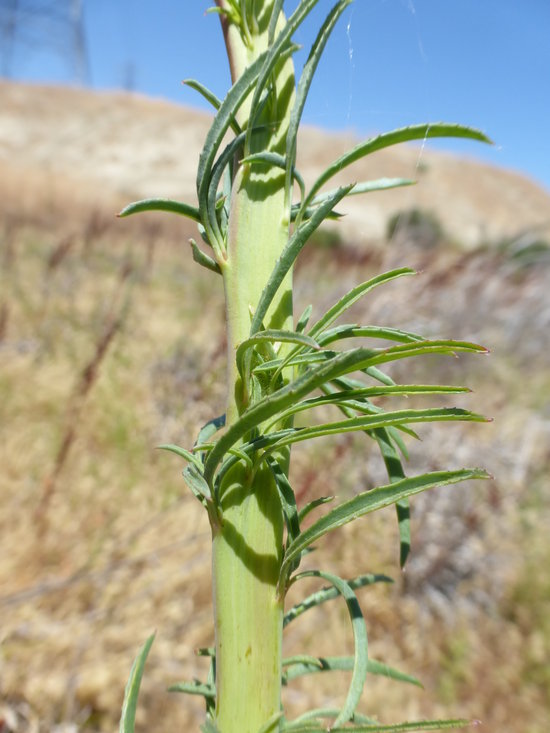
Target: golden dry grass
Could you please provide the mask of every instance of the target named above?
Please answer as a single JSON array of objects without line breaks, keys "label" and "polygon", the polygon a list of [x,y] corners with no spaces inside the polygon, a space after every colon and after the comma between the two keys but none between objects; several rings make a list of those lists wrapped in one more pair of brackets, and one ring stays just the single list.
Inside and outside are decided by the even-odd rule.
[{"label": "golden dry grass", "polygon": [[[122,202],[120,190],[79,183],[77,173],[51,174],[35,162],[4,160],[0,169],[0,263],[0,432],[2,507],[0,515],[0,717],[5,731],[113,730],[131,660],[145,637],[156,627],[157,638],[146,669],[138,721],[139,729],[198,729],[203,707],[195,700],[165,693],[167,684],[204,675],[204,662],[192,650],[212,643],[208,525],[200,507],[186,492],[178,459],[153,448],[168,440],[188,446],[203,422],[224,410],[223,294],[215,276],[191,263],[185,223],[171,217],[116,221],[112,214]],[[396,264],[411,264],[425,271],[419,278],[391,286],[357,307],[354,318],[480,341],[494,348],[491,359],[434,361],[424,379],[464,381],[477,389],[467,405],[495,416],[492,426],[439,426],[423,432],[424,445],[412,445],[411,472],[434,466],[485,464],[496,476],[495,483],[455,488],[415,501],[414,553],[404,578],[397,572],[395,523],[391,512],[353,526],[321,544],[310,562],[350,576],[365,571],[388,572],[398,582],[361,591],[373,656],[422,678],[425,691],[378,679],[369,680],[362,709],[390,722],[407,718],[464,715],[482,719],[487,732],[544,733],[549,729],[550,649],[549,512],[549,381],[544,341],[549,310],[548,269],[526,269],[491,251],[460,252],[443,244],[430,251],[404,244],[362,253],[353,244],[312,252],[297,275],[297,311],[310,301],[320,310],[355,282]],[[336,493],[344,495],[384,479],[378,459],[360,440],[345,438],[296,450],[292,480],[301,497]],[[296,621],[288,630],[287,653],[340,653],[351,641],[343,609],[335,602]],[[285,701],[292,714],[315,705],[337,704],[345,693],[345,680],[319,676],[285,690]],[[98,359],[98,348],[114,321],[118,326]],[[59,455],[68,433],[72,435],[64,456]]]}]

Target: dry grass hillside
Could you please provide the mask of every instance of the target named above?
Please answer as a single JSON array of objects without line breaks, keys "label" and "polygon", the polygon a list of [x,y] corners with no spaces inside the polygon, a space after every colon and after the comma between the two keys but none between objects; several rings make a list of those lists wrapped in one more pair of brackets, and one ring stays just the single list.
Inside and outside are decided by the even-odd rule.
[{"label": "dry grass hillside", "polygon": [[[194,649],[212,644],[208,526],[200,508],[184,489],[178,460],[153,449],[162,441],[191,445],[200,425],[224,409],[223,297],[216,277],[193,264],[186,242],[193,228],[175,217],[149,216],[121,221],[113,213],[133,197],[165,195],[193,199],[194,169],[209,120],[208,115],[133,96],[0,83],[0,733],[105,732],[115,728],[126,678],[135,651],[154,627],[157,635],[144,680],[137,730],[198,729],[203,706],[165,691],[169,683],[204,675],[204,660],[194,656]],[[392,511],[360,524],[319,545],[314,561],[347,576],[366,571],[386,572],[397,580],[392,586],[363,590],[361,599],[368,623],[372,656],[421,677],[424,690],[377,678],[368,681],[362,709],[386,721],[463,715],[483,720],[486,733],[546,733],[550,728],[550,377],[547,342],[550,329],[550,195],[519,175],[441,154],[406,148],[372,158],[356,176],[417,175],[420,185],[401,192],[387,192],[351,202],[340,230],[321,233],[302,254],[296,277],[297,312],[311,302],[318,313],[358,281],[399,264],[415,266],[422,274],[391,284],[357,306],[353,319],[477,341],[491,347],[491,357],[430,360],[394,370],[395,379],[464,382],[475,389],[460,404],[495,417],[490,425],[437,425],[421,430],[422,444],[410,443],[409,471],[482,464],[495,475],[494,481],[439,491],[414,502],[413,556],[403,577],[397,569],[395,524]],[[333,493],[344,496],[384,480],[379,461],[360,438],[345,436],[295,451],[293,483],[302,499]],[[350,645],[343,610],[337,605],[296,621],[286,640],[288,654],[312,652],[312,641],[328,655]],[[292,715],[313,705],[336,706],[346,691],[336,678],[318,678],[285,689],[285,702]],[[351,141],[310,129],[301,141],[302,169],[308,179]],[[384,235],[395,214],[391,238]]]}]

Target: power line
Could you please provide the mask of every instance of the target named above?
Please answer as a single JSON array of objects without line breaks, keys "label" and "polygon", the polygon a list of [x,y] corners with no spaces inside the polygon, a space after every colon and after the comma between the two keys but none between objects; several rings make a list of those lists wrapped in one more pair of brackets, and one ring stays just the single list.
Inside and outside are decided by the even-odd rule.
[{"label": "power line", "polygon": [[80,83],[89,83],[90,76],[83,6],[83,0],[0,0],[0,36],[1,74],[6,77],[13,77],[18,51],[28,56],[38,52],[52,53],[63,59],[71,71],[73,78]]}]

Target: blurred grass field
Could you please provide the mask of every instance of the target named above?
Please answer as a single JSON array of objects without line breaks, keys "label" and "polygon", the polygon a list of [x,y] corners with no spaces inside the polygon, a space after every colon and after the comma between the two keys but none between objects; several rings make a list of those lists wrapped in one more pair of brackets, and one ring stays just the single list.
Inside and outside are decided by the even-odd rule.
[{"label": "blurred grass field", "polygon": [[[165,441],[190,446],[202,424],[223,411],[225,359],[222,283],[192,262],[186,238],[194,232],[177,218],[114,219],[123,199],[78,190],[58,176],[54,189],[38,176],[4,169],[0,177],[0,488],[0,731],[109,731],[116,727],[125,683],[136,650],[154,628],[158,634],[144,679],[137,729],[198,729],[203,713],[201,703],[164,691],[169,684],[205,674],[205,660],[194,656],[194,649],[212,644],[209,529],[202,509],[184,488],[179,460],[154,448]],[[505,243],[490,242],[466,252],[440,232],[429,247],[406,226],[388,243],[380,241],[368,249],[330,235],[305,250],[296,275],[296,313],[312,302],[317,313],[358,281],[395,266],[411,265],[422,273],[386,287],[356,306],[352,319],[481,342],[492,350],[491,357],[423,360],[410,375],[398,363],[392,373],[400,380],[461,383],[475,391],[456,403],[494,417],[491,425],[434,425],[422,430],[423,444],[410,443],[410,471],[481,464],[494,474],[494,481],[439,490],[413,503],[413,553],[405,574],[398,572],[396,526],[392,510],[364,520],[321,544],[308,561],[349,576],[368,571],[389,573],[397,582],[361,591],[373,657],[422,678],[424,690],[373,677],[367,684],[362,710],[389,722],[413,718],[467,716],[482,720],[486,732],[545,733],[550,729],[550,377],[547,346],[550,323],[550,265],[544,245],[534,262]],[[332,493],[344,496],[384,481],[383,466],[362,438],[346,436],[296,449],[292,480],[302,500]],[[288,629],[287,653],[311,652],[310,639],[319,634],[326,654],[340,650],[346,629],[345,610],[336,602],[303,617]],[[284,690],[289,714],[316,705],[331,706],[344,699],[346,679],[319,675]]]}]

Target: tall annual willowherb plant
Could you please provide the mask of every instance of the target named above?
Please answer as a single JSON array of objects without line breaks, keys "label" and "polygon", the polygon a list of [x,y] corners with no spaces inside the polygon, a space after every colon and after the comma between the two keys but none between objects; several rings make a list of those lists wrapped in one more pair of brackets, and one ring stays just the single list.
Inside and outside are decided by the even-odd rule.
[{"label": "tall annual willowherb plant", "polygon": [[[348,580],[319,569],[300,572],[300,561],[324,535],[375,510],[395,504],[399,525],[401,566],[409,554],[409,497],[428,489],[488,475],[481,469],[469,468],[406,476],[401,457],[407,455],[402,436],[414,435],[414,424],[432,421],[482,421],[483,417],[459,408],[393,409],[392,398],[405,395],[461,393],[466,388],[434,385],[396,384],[382,369],[388,363],[421,355],[487,351],[476,344],[446,340],[427,340],[414,333],[381,326],[342,324],[340,319],[355,302],[386,282],[415,273],[405,266],[360,283],[312,323],[310,306],[294,323],[292,297],[292,265],[314,231],[327,219],[339,219],[338,206],[346,197],[411,184],[407,179],[381,179],[328,188],[333,175],[373,152],[403,142],[447,135],[488,142],[482,132],[452,123],[423,124],[399,129],[368,139],[334,161],[308,189],[296,168],[297,131],[314,72],[335,24],[351,0],[338,0],[318,32],[297,85],[293,75],[294,35],[318,1],[302,0],[286,20],[282,0],[216,0],[227,48],[233,83],[223,102],[197,81],[186,82],[211,102],[216,112],[200,157],[197,176],[197,206],[158,198],[130,204],[121,216],[149,210],[171,211],[196,221],[202,244],[190,241],[194,260],[222,278],[225,293],[228,339],[227,412],[202,427],[194,447],[162,446],[185,459],[184,481],[207,512],[212,532],[212,547],[215,648],[199,652],[212,658],[207,681],[177,684],[172,689],[205,697],[206,707],[205,733],[245,733],[337,731],[436,730],[464,725],[467,721],[426,721],[386,727],[356,712],[368,672],[408,681],[416,681],[369,658],[365,623],[354,590],[388,578],[369,574]],[[290,448],[295,442],[354,431],[377,443],[389,477],[387,485],[359,493],[302,527],[303,520],[331,498],[318,498],[299,508],[289,480]],[[351,657],[322,658],[311,656],[282,659],[282,631],[299,614],[340,595],[347,605],[356,649]],[[281,707],[281,687],[296,677],[322,670],[351,670],[351,684],[341,710],[313,710],[295,720],[287,720]],[[152,636],[138,654],[127,688],[120,728],[124,733],[133,731],[137,693]],[[285,612],[284,601],[289,587],[310,576],[320,577],[327,586]],[[337,411],[332,421],[296,428],[293,417],[329,405]],[[369,345],[371,339],[387,341],[385,348]],[[386,398],[386,409],[373,402],[373,398]],[[361,344],[350,348],[338,348],[343,341]]]}]

